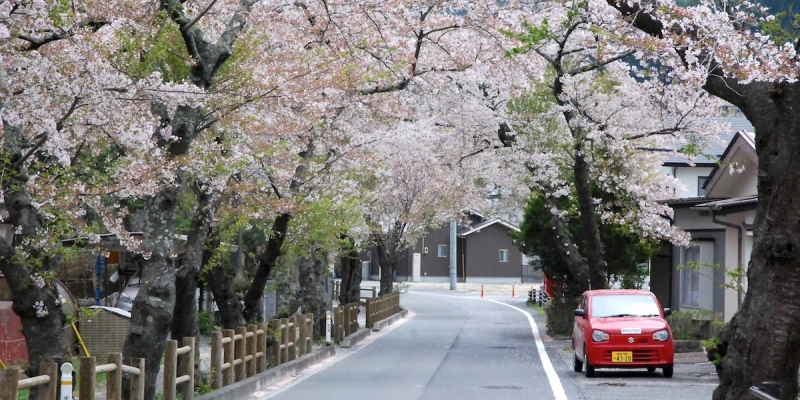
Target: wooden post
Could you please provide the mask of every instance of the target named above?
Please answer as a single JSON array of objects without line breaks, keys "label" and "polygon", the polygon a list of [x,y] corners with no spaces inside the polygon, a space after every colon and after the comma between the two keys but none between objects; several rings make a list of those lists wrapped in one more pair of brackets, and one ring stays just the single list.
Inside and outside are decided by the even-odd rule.
[{"label": "wooden post", "polygon": [[290,327],[289,332],[289,336],[291,347],[289,350],[289,360],[296,360],[298,352],[297,348],[298,336],[298,322],[296,316],[291,316],[289,319],[289,323]]},{"label": "wooden post", "polygon": [[[177,340],[168,340],[165,346],[163,374],[163,400],[176,400],[176,392],[177,356]],[[81,396],[81,400],[85,397]]]},{"label": "wooden post", "polygon": [[350,307],[350,304],[346,304],[344,310],[344,323],[345,321],[344,331],[345,337],[350,335],[352,332],[351,333],[352,326],[350,322],[351,318],[351,311],[352,307]]},{"label": "wooden post", "polygon": [[274,367],[281,364],[281,351],[280,346],[282,342],[281,335],[281,321],[278,319],[273,319],[271,323],[271,327],[270,331],[275,335],[274,338],[271,350],[272,352],[272,359],[270,367]]},{"label": "wooden post", "polygon": [[216,330],[211,333],[211,352],[210,357],[211,377],[211,387],[215,390],[222,387],[222,332]]},{"label": "wooden post", "polygon": [[297,353],[300,357],[307,354],[306,344],[307,326],[305,319],[306,315],[299,315],[295,318],[298,325],[299,338],[297,340]]},{"label": "wooden post", "polygon": [[112,364],[116,365],[116,369],[106,373],[106,400],[120,400],[122,396],[122,353],[110,353],[108,356],[108,364]]},{"label": "wooden post", "polygon": [[289,323],[287,318],[283,318],[279,321],[281,321],[281,341],[280,339],[281,347],[281,362],[286,362],[290,360],[289,357],[288,345],[289,341],[289,332],[288,325]]},{"label": "wooden post", "polygon": [[306,316],[307,336],[306,341],[306,354],[310,354],[313,350],[313,342],[315,337],[314,334],[314,313],[307,313]]},{"label": "wooden post", "polygon": [[52,362],[49,362],[40,364],[40,375],[48,375],[51,381],[38,390],[38,396],[39,400],[56,400],[58,397],[57,393],[60,386],[59,366],[58,363]]},{"label": "wooden post", "polygon": [[20,375],[20,370],[15,366],[11,367],[0,371],[0,400],[17,400],[18,396],[18,383]]},{"label": "wooden post", "polygon": [[247,377],[256,375],[257,349],[257,325],[251,323],[248,327],[248,336],[246,341],[247,345],[247,356],[249,359],[246,366],[247,372]]},{"label": "wooden post", "polygon": [[185,363],[182,363],[182,368],[180,372],[181,376],[189,376],[188,381],[181,383],[181,390],[182,400],[193,400],[194,389],[195,349],[195,337],[184,337],[182,340],[183,347],[189,347],[188,353],[183,354]]},{"label": "wooden post", "polygon": [[238,327],[234,329],[236,334],[235,353],[236,362],[235,371],[235,381],[239,382],[247,378],[245,365],[246,351],[245,341],[246,337],[246,327]]},{"label": "wooden post", "polygon": [[267,368],[268,352],[267,346],[268,330],[268,322],[265,321],[260,324],[260,326],[257,343],[257,351],[262,355],[258,360],[256,369],[258,373],[264,372]]},{"label": "wooden post", "polygon": [[224,345],[224,361],[228,366],[223,373],[223,386],[227,386],[233,384],[234,380],[235,338],[235,331],[231,329],[225,329],[225,337],[229,340]]},{"label": "wooden post", "polygon": [[96,364],[96,359],[93,357],[81,357],[80,361],[79,384],[79,399],[94,399],[95,394],[96,376],[95,372]]},{"label": "wooden post", "polygon": [[139,374],[131,379],[130,390],[130,400],[144,400],[145,386],[145,359],[141,358],[133,358],[131,361],[131,366],[135,368],[139,369]]},{"label": "wooden post", "polygon": [[371,329],[374,323],[372,320],[373,309],[374,305],[374,300],[370,299],[367,299],[366,302],[365,306],[366,320],[366,328],[367,328]]}]

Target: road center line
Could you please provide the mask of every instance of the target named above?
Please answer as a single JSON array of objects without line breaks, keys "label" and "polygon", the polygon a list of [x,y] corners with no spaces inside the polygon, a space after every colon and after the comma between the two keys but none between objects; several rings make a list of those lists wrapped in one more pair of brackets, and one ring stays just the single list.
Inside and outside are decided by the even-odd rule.
[{"label": "road center line", "polygon": [[489,301],[509,307],[518,311],[525,315],[527,318],[531,327],[542,364],[547,376],[552,390],[555,396],[555,400],[567,400],[567,398],[562,385],[545,349],[543,342],[539,333],[537,325],[532,316],[524,310],[509,304],[494,300],[488,299]]}]

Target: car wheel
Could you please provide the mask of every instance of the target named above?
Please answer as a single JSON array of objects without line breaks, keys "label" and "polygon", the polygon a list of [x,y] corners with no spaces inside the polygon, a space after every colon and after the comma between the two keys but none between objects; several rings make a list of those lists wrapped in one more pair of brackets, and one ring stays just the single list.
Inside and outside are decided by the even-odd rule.
[{"label": "car wheel", "polygon": [[669,365],[671,366],[664,367],[662,368],[664,377],[669,378],[671,378],[673,375],[674,370],[673,369],[673,365]]},{"label": "car wheel", "polygon": [[582,372],[583,368],[583,362],[578,359],[576,351],[573,348],[573,368],[574,372]]},{"label": "car wheel", "polygon": [[594,377],[595,375],[595,369],[594,367],[590,365],[590,361],[588,355],[588,354],[584,348],[584,361],[585,367],[584,374],[585,372],[585,377],[590,378]]},{"label": "car wheel", "polygon": [[647,367],[647,371],[651,373],[655,371],[657,369],[654,367]]}]

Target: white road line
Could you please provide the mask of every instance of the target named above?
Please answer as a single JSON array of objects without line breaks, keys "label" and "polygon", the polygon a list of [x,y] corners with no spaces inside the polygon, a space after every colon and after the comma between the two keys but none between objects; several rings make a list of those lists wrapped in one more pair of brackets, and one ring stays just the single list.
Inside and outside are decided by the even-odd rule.
[{"label": "white road line", "polygon": [[542,364],[547,376],[552,390],[555,396],[554,400],[568,400],[559,378],[547,354],[536,323],[532,316],[526,311],[512,305],[495,300],[490,299],[467,297],[412,291],[416,294],[421,294],[444,297],[475,300],[484,300],[493,302],[505,306],[509,307],[518,311],[525,315],[528,320],[532,330],[536,345]]},{"label": "white road line", "polygon": [[526,311],[514,306],[498,301],[489,299],[489,301],[509,307],[518,311],[525,315],[527,318],[531,327],[542,364],[547,376],[552,390],[555,396],[555,400],[568,400],[559,378],[547,354],[536,323],[531,315]]}]

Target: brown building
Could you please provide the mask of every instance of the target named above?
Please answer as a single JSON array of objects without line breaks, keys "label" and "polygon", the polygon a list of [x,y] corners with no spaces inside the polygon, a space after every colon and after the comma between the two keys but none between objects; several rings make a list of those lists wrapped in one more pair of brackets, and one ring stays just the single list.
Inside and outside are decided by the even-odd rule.
[{"label": "brown building", "polygon": [[[525,258],[510,235],[511,231],[520,232],[518,227],[498,218],[486,218],[476,213],[468,213],[466,225],[457,226],[456,253],[457,282],[493,283],[519,283],[523,281],[523,271],[528,269],[525,264]],[[450,252],[450,231],[449,224],[445,224],[440,228],[427,234],[402,253],[398,261],[395,281],[449,282]],[[380,267],[374,250],[363,253],[362,264],[365,272],[364,279],[379,279]]]}]

